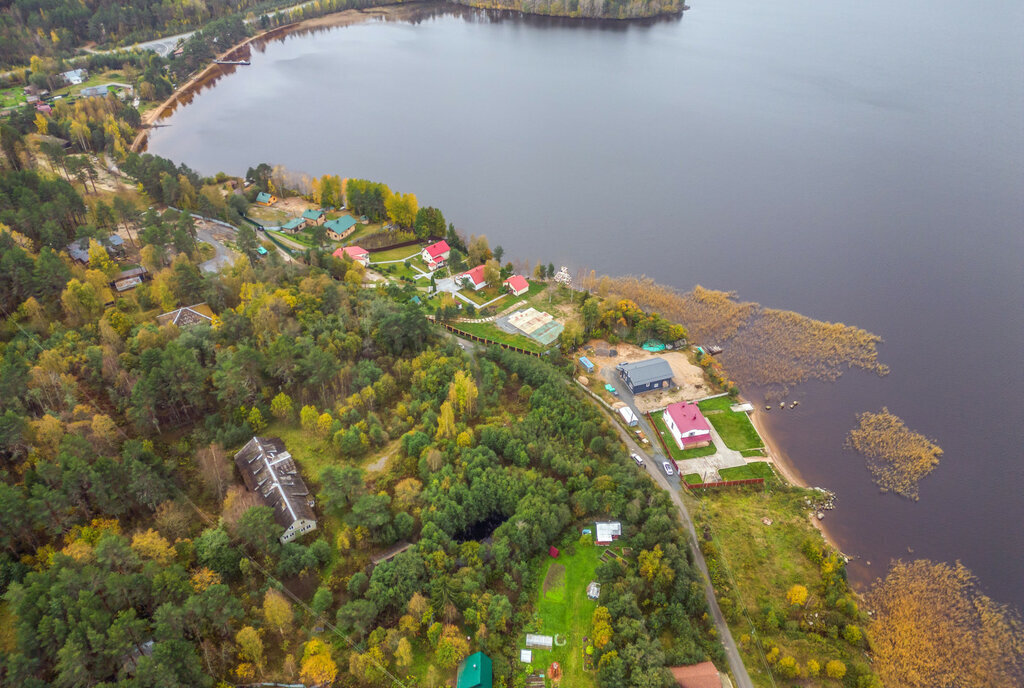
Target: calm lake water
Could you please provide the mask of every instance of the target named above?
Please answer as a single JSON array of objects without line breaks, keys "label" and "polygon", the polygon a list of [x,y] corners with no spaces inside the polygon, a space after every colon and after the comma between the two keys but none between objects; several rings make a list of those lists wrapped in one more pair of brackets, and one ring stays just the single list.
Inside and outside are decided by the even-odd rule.
[{"label": "calm lake water", "polygon": [[[586,23],[502,16],[450,8],[428,12],[417,22],[372,23],[287,37],[253,53],[252,66],[234,70],[156,129],[148,149],[206,172],[241,173],[262,160],[311,174],[335,173],[381,180],[438,207],[466,233],[483,233],[513,256],[611,273],[643,273],[685,290],[695,284],[738,292],[741,298],[860,326],[884,337],[881,355],[893,372],[884,378],[848,372],[838,384],[809,384],[798,390],[799,410],[768,414],[769,428],[806,480],[838,492],[838,508],[825,520],[845,551],[860,557],[851,570],[860,583],[882,574],[892,556],[964,561],[994,598],[1024,608],[1024,220],[1024,4],[1015,0],[830,3],[819,0],[694,0],[684,18],[641,25]],[[945,448],[940,468],[922,482],[919,503],[878,492],[860,458],[842,449],[855,413],[884,406]]]}]

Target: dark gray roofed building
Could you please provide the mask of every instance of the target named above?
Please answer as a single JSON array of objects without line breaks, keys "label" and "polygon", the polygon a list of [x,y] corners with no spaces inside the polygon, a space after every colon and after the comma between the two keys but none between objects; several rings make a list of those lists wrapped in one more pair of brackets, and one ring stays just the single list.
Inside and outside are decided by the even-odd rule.
[{"label": "dark gray roofed building", "polygon": [[294,460],[280,438],[254,437],[235,455],[235,460],[247,488],[258,494],[263,502],[274,510],[275,519],[285,530],[280,539],[282,543],[286,543],[303,533],[316,529],[316,518],[312,509],[314,501],[298,470]]},{"label": "dark gray roofed building", "polygon": [[672,377],[672,370],[668,362],[661,358],[652,358],[646,360],[630,363],[622,363],[617,366],[620,376],[633,394],[658,389],[666,389],[673,386]]},{"label": "dark gray roofed building", "polygon": [[80,238],[70,244],[66,247],[66,251],[73,260],[83,264],[88,265],[89,261],[89,238]]}]

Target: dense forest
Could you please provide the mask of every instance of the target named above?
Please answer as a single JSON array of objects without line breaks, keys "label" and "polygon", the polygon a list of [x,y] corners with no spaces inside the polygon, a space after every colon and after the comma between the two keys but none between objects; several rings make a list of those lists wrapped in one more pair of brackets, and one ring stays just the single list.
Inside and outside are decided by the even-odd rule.
[{"label": "dense forest", "polygon": [[619,19],[632,19],[680,14],[686,7],[684,0],[498,0],[494,2],[483,0],[453,0],[460,4],[489,9],[507,9],[531,14],[572,17]]},{"label": "dense forest", "polygon": [[[515,640],[532,623],[542,564],[552,544],[567,552],[594,545],[579,533],[593,519],[619,518],[634,556],[602,562],[594,575],[603,586],[594,625],[594,669],[599,686],[669,686],[667,666],[723,657],[705,618],[706,605],[672,502],[628,458],[612,424],[568,385],[563,372],[548,362],[495,350],[468,355],[429,323],[409,288],[365,289],[354,263],[318,254],[305,266],[275,254],[258,260],[252,229],[238,232],[239,261],[217,273],[204,272],[193,219],[162,204],[189,205],[227,218],[246,209],[243,197],[219,198],[193,171],[160,158],[121,153],[118,103],[93,98],[72,115],[67,133],[99,116],[101,137],[83,132],[70,151],[9,123],[0,188],[0,479],[0,684],[23,686],[198,686],[263,679],[358,685],[439,685],[471,651],[483,650],[493,658],[497,686],[522,681]],[[284,545],[271,511],[243,487],[230,457],[257,434],[285,438],[315,494],[320,528]],[[100,241],[120,229],[153,278],[122,294],[110,287],[120,269]],[[158,325],[158,313],[203,301],[217,314],[211,325]],[[133,191],[103,191],[103,166],[91,154],[102,149],[138,184]],[[89,265],[73,263],[61,249],[72,237],[89,239]],[[414,546],[375,567],[371,557],[403,541]]]}]

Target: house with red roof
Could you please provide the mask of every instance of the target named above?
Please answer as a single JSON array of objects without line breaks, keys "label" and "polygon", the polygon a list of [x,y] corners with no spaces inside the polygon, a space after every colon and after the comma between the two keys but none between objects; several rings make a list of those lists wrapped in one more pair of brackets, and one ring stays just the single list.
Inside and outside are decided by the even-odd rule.
[{"label": "house with red roof", "polygon": [[421,253],[421,257],[427,265],[429,269],[433,270],[443,266],[450,256],[450,248],[446,241],[442,240],[424,248]]},{"label": "house with red roof", "polygon": [[680,449],[684,450],[708,446],[711,441],[710,426],[695,403],[689,402],[680,402],[668,406],[663,413],[663,419],[667,428]]},{"label": "house with red roof", "polygon": [[470,270],[461,274],[454,278],[462,285],[469,284],[475,292],[487,285],[484,276],[484,266],[480,265]]},{"label": "house with red roof", "polygon": [[715,665],[709,661],[687,666],[668,667],[677,685],[681,688],[721,688],[725,685]]},{"label": "house with red roof", "polygon": [[359,263],[365,266],[369,266],[369,255],[368,251],[358,246],[347,246],[334,251],[333,255],[338,258],[342,259],[346,256]]},{"label": "house with red roof", "polygon": [[528,292],[529,288],[529,284],[526,278],[521,275],[513,275],[504,281],[505,285],[514,296],[520,296]]}]

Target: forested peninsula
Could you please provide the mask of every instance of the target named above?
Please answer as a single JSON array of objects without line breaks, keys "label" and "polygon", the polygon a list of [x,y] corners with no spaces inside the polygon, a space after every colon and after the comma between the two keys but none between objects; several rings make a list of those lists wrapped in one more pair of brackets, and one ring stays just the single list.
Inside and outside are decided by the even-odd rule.
[{"label": "forested peninsula", "polygon": [[484,9],[496,9],[516,11],[528,14],[599,19],[635,19],[674,15],[682,13],[686,7],[684,0],[493,0],[452,0],[456,3]]}]

